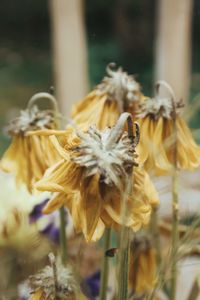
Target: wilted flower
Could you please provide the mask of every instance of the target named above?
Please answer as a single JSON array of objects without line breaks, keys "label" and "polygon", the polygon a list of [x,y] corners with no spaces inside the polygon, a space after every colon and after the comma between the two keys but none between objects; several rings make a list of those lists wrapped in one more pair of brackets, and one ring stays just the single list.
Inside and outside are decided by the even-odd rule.
[{"label": "wilted flower", "polygon": [[141,296],[145,297],[150,294],[153,290],[155,286],[156,282],[156,274],[157,270],[156,263],[156,252],[151,243],[151,242],[147,236],[136,236],[131,243],[130,252],[130,258],[129,277],[129,281],[132,295],[137,296]]},{"label": "wilted flower", "polygon": [[74,106],[72,113],[72,117],[76,124],[80,125],[82,128],[86,129],[92,124],[96,124],[97,128],[104,129],[105,127],[114,126],[122,112],[127,111],[132,113],[136,104],[142,96],[140,89],[140,85],[136,81],[133,76],[129,75],[123,71],[121,67],[116,70],[111,69],[116,65],[111,63],[107,68],[107,72],[108,76],[104,77],[101,83],[95,87],[93,91],[87,95],[84,99]]},{"label": "wilted flower", "polygon": [[59,157],[57,153],[47,137],[43,136],[27,136],[27,132],[31,131],[35,131],[45,129],[47,130],[56,128],[54,113],[50,110],[46,110],[40,111],[37,106],[33,106],[24,111],[21,111],[20,116],[10,123],[8,127],[8,131],[12,138],[12,143],[4,154],[0,164],[1,169],[6,172],[13,173],[16,175],[16,183],[25,183],[25,184],[30,192],[32,190],[32,186],[34,182],[39,180],[43,175],[46,169],[57,161],[58,161]]},{"label": "wilted flower", "polygon": [[[177,151],[176,164],[178,169],[192,170],[198,167],[200,163],[200,150],[193,139],[192,135],[184,120],[180,115],[181,108],[183,107],[183,101],[175,102],[175,98],[170,86],[164,82],[157,83],[157,93],[155,99],[148,98],[144,98],[140,103],[137,115],[141,130],[141,134],[142,138],[140,143],[138,146],[138,150],[140,157],[140,161],[144,163],[144,166],[147,171],[155,171],[156,175],[161,175],[171,171],[174,164],[174,152],[175,146]],[[161,85],[165,87],[167,91],[167,95],[162,96],[160,89]]]},{"label": "wilted flower", "polygon": [[49,257],[51,265],[47,266],[36,275],[30,277],[30,283],[33,290],[32,294],[29,300],[52,300],[56,299],[65,300],[80,300],[79,295],[81,295],[79,286],[76,280],[72,270],[70,266],[64,267],[59,261],[55,261],[55,256],[51,253]]},{"label": "wilted flower", "polygon": [[132,171],[132,167],[137,164],[135,160],[136,156],[135,149],[137,137],[132,142],[124,128],[124,124],[129,114],[123,113],[115,127],[106,129],[102,131],[98,130],[95,126],[90,127],[86,133],[77,132],[77,134],[73,133],[73,129],[68,128],[70,138],[66,139],[66,143],[63,147],[59,144],[55,136],[50,137],[52,142],[62,157],[64,159],[48,170],[42,180],[35,185],[39,190],[46,190],[59,193],[47,205],[44,212],[48,213],[64,205],[68,207],[72,215],[74,225],[77,231],[82,231],[87,241],[96,240],[101,237],[106,226],[112,226],[117,227],[122,224],[121,215],[122,200],[120,193],[122,193],[125,187],[127,178],[134,182],[133,193],[129,196],[128,203],[128,215],[126,219],[126,226],[130,227],[134,230],[138,230],[143,225],[148,223],[151,211],[152,202],[158,202],[157,194],[148,176],[144,171],[135,169],[134,177]]}]

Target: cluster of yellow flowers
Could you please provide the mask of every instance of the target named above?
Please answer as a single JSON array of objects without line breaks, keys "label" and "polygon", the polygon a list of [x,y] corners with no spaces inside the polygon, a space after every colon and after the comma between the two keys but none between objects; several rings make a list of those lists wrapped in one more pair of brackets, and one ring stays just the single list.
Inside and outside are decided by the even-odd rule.
[{"label": "cluster of yellow flowers", "polygon": [[[77,232],[82,232],[88,242],[100,239],[106,227],[111,227],[117,229],[125,222],[125,226],[137,231],[143,226],[149,224],[152,208],[159,204],[158,194],[146,171],[151,172],[157,175],[167,174],[173,170],[175,161],[178,169],[194,170],[200,163],[200,150],[193,139],[189,129],[180,114],[182,103],[176,100],[172,90],[166,83],[162,82],[157,83],[155,98],[150,98],[143,95],[139,84],[135,81],[134,77],[129,75],[121,69],[114,70],[114,65],[110,64],[107,69],[108,75],[81,101],[72,108],[72,117],[74,126],[68,125],[65,130],[58,130],[55,116],[52,111],[41,111],[35,106],[22,112],[19,118],[12,123],[9,130],[13,137],[13,141],[1,160],[1,168],[7,172],[14,172],[18,183],[24,182],[30,192],[35,188],[41,191],[49,191],[54,194],[44,209],[44,213],[50,213],[64,205],[69,209]],[[121,213],[123,204],[123,195],[128,181],[132,183],[132,189],[128,196],[126,220],[122,219]],[[126,124],[128,119],[133,124],[133,118],[136,122],[134,127]],[[176,158],[173,156],[176,148]],[[163,97],[163,88],[165,92]],[[151,257],[152,253],[148,252]]]},{"label": "cluster of yellow flowers", "polygon": [[[56,122],[52,111],[41,111],[35,106],[22,112],[19,118],[11,123],[9,130],[13,137],[13,141],[1,160],[1,167],[4,171],[16,173],[17,182],[24,182],[31,192],[33,186],[42,191],[46,190],[56,193],[45,209],[45,213],[49,213],[63,205],[68,207],[72,215],[76,231],[82,231],[88,241],[95,241],[101,237],[105,227],[110,226],[116,227],[121,224],[120,217],[120,210],[121,204],[119,191],[123,189],[123,181],[126,174],[133,177],[133,192],[130,196],[129,203],[129,216],[126,221],[126,225],[137,231],[144,224],[148,223],[152,205],[158,205],[158,195],[146,171],[154,171],[158,174],[165,174],[173,168],[173,151],[175,142],[174,131],[174,120],[176,120],[177,144],[177,167],[184,169],[193,169],[200,164],[200,150],[194,141],[186,124],[179,114],[182,104],[175,101],[173,93],[165,83],[164,87],[168,93],[165,97],[160,95],[159,91],[163,83],[158,84],[155,99],[148,98],[143,95],[139,84],[135,81],[134,77],[129,75],[120,68],[114,71],[112,63],[107,69],[108,74],[96,88],[80,102],[73,107],[72,116],[77,128],[69,126],[63,131],[56,130]],[[127,173],[128,166],[135,164],[136,157],[135,150],[131,150],[131,142],[127,135],[127,128],[124,124],[120,125],[123,130],[119,131],[113,140],[112,136],[114,131],[119,130],[116,124],[121,114],[127,110],[139,122],[141,135],[140,141],[136,148],[139,166],[135,168],[131,175]]]}]

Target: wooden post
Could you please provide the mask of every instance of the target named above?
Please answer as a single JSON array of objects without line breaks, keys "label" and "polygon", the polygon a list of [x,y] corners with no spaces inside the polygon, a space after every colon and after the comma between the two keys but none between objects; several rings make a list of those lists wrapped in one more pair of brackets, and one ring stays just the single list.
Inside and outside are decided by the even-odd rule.
[{"label": "wooden post", "polygon": [[87,63],[85,27],[83,16],[83,0],[50,0],[50,9],[52,29],[53,54],[54,60],[54,72],[56,96],[60,104],[61,111],[63,115],[69,117],[72,104],[76,101],[84,97],[87,91],[88,83]]},{"label": "wooden post", "polygon": [[172,86],[178,99],[182,98],[187,101],[189,93],[190,81],[191,49],[191,27],[193,0],[158,0],[158,16],[157,29],[156,54],[156,75],[155,73],[156,80],[165,80]]}]

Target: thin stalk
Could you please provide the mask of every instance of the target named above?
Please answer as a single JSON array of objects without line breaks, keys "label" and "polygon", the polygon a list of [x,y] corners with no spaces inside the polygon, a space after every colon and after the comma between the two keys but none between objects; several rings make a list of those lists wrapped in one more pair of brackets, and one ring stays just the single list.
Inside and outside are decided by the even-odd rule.
[{"label": "thin stalk", "polygon": [[172,202],[173,212],[172,232],[172,246],[171,257],[172,261],[171,274],[171,298],[169,299],[174,300],[176,299],[176,295],[177,275],[177,262],[176,258],[178,245],[179,241],[178,226],[179,223],[178,218],[178,202],[177,183],[177,178],[176,171],[173,177],[173,193],[172,191],[173,198]]},{"label": "thin stalk", "polygon": [[[32,96],[28,103],[27,107],[29,110],[34,106],[36,102],[42,99],[48,99],[52,105],[54,113],[54,116],[56,129],[58,129],[62,126],[60,126],[59,117],[59,110],[57,101],[53,94],[54,90],[52,88],[51,90],[51,94],[42,92],[43,93],[38,93]],[[60,217],[60,238],[61,256],[63,264],[66,262],[67,256],[67,240],[65,228],[66,224],[65,218],[65,214],[64,207],[62,207],[59,209]]]},{"label": "thin stalk", "polygon": [[56,300],[60,299],[57,297],[58,285],[57,270],[55,257],[53,253],[50,253],[49,256],[49,260],[53,271],[54,285],[55,286],[54,295],[55,300]]},{"label": "thin stalk", "polygon": [[157,266],[159,267],[161,263],[162,259],[161,252],[160,235],[159,228],[158,219],[158,215],[157,208],[153,208],[152,216],[151,221],[151,232],[153,236],[153,242],[156,249],[156,254]]},{"label": "thin stalk", "polygon": [[118,270],[118,291],[117,300],[127,300],[128,298],[128,281],[129,267],[130,245],[130,239],[129,235],[130,231],[125,225],[127,212],[127,204],[128,198],[132,190],[132,184],[131,179],[127,179],[127,182],[125,190],[121,195],[122,199],[122,226],[120,234],[120,245],[119,249]]},{"label": "thin stalk", "polygon": [[104,237],[104,242],[103,251],[104,255],[102,264],[101,275],[100,289],[100,293],[99,300],[106,300],[107,296],[108,277],[109,273],[109,259],[105,254],[106,251],[110,248],[111,230],[110,228],[107,228]]},{"label": "thin stalk", "polygon": [[179,209],[177,183],[178,185],[178,181],[177,160],[177,134],[176,121],[175,108],[174,110],[174,135],[175,139],[173,152],[173,156],[174,166],[172,180],[172,241],[171,260],[171,264],[172,262],[171,269],[171,279],[170,296],[170,300],[175,300],[176,298],[177,278],[177,258],[176,260],[178,245],[179,247],[179,233],[178,228],[179,222],[178,215]]},{"label": "thin stalk", "polygon": [[62,262],[64,265],[67,259],[67,246],[66,229],[65,231],[66,225],[65,212],[64,207],[62,207],[59,209],[60,217],[60,240],[61,254]]},{"label": "thin stalk", "polygon": [[124,227],[121,232],[120,248],[119,263],[118,285],[118,293],[117,300],[127,300],[128,298],[128,285],[129,265],[130,247],[130,243],[129,232],[130,232],[129,228],[125,227]]}]

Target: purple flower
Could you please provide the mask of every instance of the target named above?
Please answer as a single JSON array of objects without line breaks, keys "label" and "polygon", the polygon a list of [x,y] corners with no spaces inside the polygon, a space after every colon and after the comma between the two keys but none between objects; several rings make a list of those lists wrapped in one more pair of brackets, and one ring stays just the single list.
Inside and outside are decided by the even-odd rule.
[{"label": "purple flower", "polygon": [[98,271],[91,276],[85,279],[84,286],[84,288],[90,300],[95,300],[98,295],[99,295],[100,283],[100,271]]},{"label": "purple flower", "polygon": [[42,211],[46,204],[46,203],[50,200],[48,199],[44,200],[43,202],[36,205],[34,207],[32,211],[29,215],[29,221],[30,223],[34,223],[43,216],[43,215]]},{"label": "purple flower", "polygon": [[[32,211],[29,215],[29,222],[32,223],[39,223],[39,221],[43,219],[44,222],[42,222],[43,224],[41,228],[40,229],[40,225],[37,227],[39,227],[39,231],[40,233],[45,235],[46,236],[52,241],[57,244],[59,244],[59,223],[60,225],[59,213],[60,212],[56,211],[51,214],[47,215],[45,215],[42,213],[43,209],[48,201],[49,201],[49,199],[45,199],[44,201],[39,204],[35,205]],[[66,226],[67,224],[67,211],[65,209],[66,222]]]},{"label": "purple flower", "polygon": [[60,237],[59,234],[59,228],[55,226],[56,225],[52,222],[53,223],[50,223],[42,230],[40,232],[45,235],[49,237],[51,241],[52,241],[57,244],[59,244]]}]

